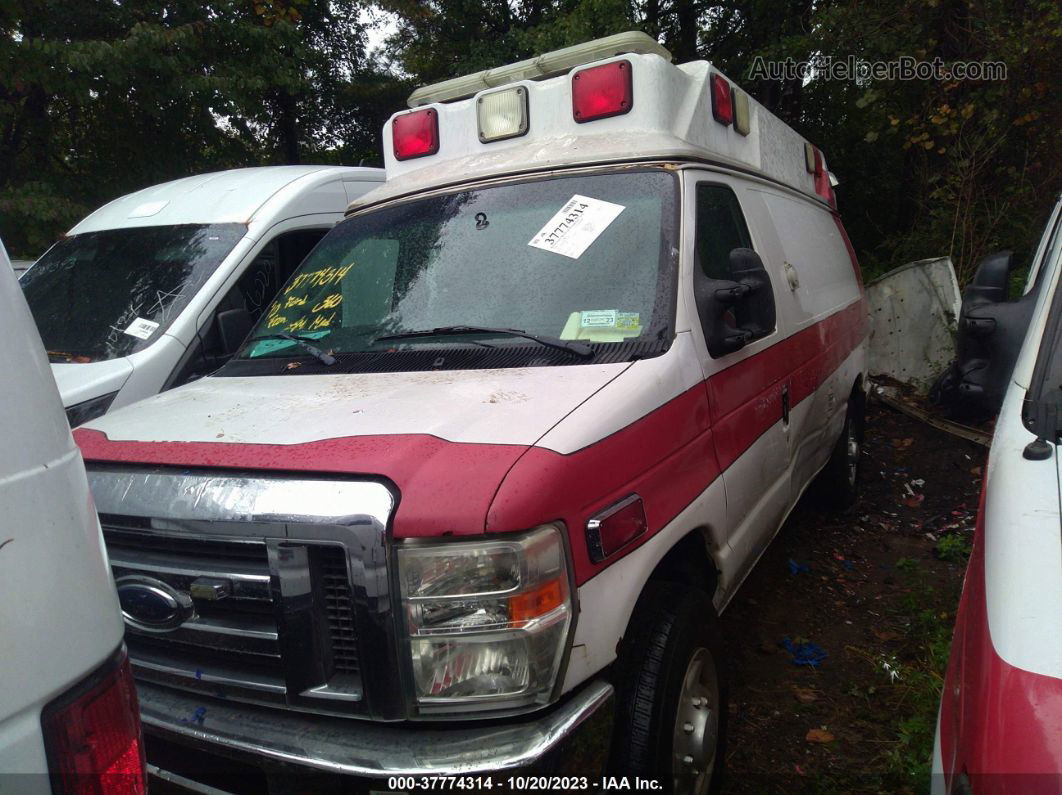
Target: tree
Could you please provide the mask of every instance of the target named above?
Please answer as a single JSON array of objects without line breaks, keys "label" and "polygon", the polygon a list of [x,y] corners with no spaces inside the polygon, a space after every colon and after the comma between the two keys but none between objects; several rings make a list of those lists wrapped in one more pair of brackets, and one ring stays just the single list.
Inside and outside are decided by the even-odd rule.
[{"label": "tree", "polygon": [[169,179],[219,168],[308,161],[353,162],[377,156],[379,131],[391,105],[406,91],[402,81],[373,69],[365,55],[361,0],[216,0],[205,6],[188,0],[123,0],[117,3],[62,4],[56,0],[12,0],[0,9],[0,232],[12,252],[37,255],[77,219],[105,201],[132,190]]}]

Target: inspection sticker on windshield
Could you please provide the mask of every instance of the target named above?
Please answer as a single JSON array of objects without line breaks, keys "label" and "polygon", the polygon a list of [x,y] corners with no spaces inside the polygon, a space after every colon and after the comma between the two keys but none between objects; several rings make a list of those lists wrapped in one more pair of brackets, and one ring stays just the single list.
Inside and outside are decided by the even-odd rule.
[{"label": "inspection sticker on windshield", "polygon": [[577,260],[609,225],[625,208],[620,205],[580,195],[574,195],[546,224],[532,239],[528,245],[552,252]]},{"label": "inspection sticker on windshield", "polygon": [[122,332],[143,340],[148,339],[154,332],[159,327],[159,323],[138,317]]}]

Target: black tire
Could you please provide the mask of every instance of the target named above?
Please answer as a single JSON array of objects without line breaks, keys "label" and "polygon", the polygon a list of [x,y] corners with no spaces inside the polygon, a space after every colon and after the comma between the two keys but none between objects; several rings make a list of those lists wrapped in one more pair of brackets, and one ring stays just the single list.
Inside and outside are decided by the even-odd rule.
[{"label": "black tire", "polygon": [[[656,779],[662,783],[664,793],[717,793],[723,774],[728,707],[727,682],[716,615],[711,600],[704,592],[675,584],[649,582],[640,598],[621,646],[614,677],[617,693],[616,719],[609,770],[613,775]],[[687,729],[693,722],[678,723],[681,694],[711,692],[710,686],[701,691],[700,677],[690,671],[706,672],[709,659],[716,678],[715,704],[701,703],[693,717],[699,726],[696,732]],[[698,742],[700,737],[709,736],[713,725],[713,707],[717,741],[711,751],[711,773],[707,775],[708,742]],[[696,763],[684,763],[692,746],[698,746]],[[694,699],[683,700],[683,717],[689,717]],[[687,674],[697,680],[692,689],[686,684]],[[684,777],[673,774],[677,765]],[[698,781],[693,781],[695,771],[701,774]]]},{"label": "black tire", "polygon": [[815,485],[815,495],[820,506],[826,510],[835,511],[843,510],[854,504],[858,495],[858,483],[865,423],[865,414],[864,403],[855,392],[848,401],[844,425],[827,464],[818,476]]}]

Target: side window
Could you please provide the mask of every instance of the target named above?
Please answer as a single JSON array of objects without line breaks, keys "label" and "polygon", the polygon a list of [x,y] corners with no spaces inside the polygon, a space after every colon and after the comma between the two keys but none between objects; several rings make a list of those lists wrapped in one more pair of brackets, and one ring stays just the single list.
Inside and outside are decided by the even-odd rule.
[{"label": "side window", "polygon": [[277,236],[262,248],[218,305],[210,322],[200,330],[199,337],[189,348],[179,365],[163,388],[168,389],[209,374],[227,361],[259,318],[266,310],[283,285],[329,229],[307,229],[288,232]]},{"label": "side window", "polygon": [[729,263],[730,252],[735,248],[751,248],[751,240],[745,220],[736,196],[730,188],[723,185],[700,183],[696,187],[696,209],[695,262],[709,278],[730,280],[734,278]]},{"label": "side window", "polygon": [[243,306],[250,313],[252,322],[256,322],[288,279],[306,256],[326,233],[326,229],[292,231],[278,236],[262,249],[240,277],[235,287],[222,303],[232,308]]},{"label": "side window", "polygon": [[710,183],[697,183],[695,192],[696,206],[694,245],[694,294],[709,354],[715,358],[735,352],[754,340],[767,336],[775,329],[776,313],[770,279],[758,254],[753,250],[747,224],[735,194],[728,186]]}]

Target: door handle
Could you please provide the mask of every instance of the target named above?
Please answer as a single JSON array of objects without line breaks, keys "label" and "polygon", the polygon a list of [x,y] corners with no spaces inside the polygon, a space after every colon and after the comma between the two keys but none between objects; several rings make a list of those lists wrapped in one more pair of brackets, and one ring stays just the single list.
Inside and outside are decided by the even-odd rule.
[{"label": "door handle", "polygon": [[787,383],[782,388],[781,400],[782,406],[782,415],[783,423],[787,425],[789,423],[790,413],[790,407],[789,388]]}]

